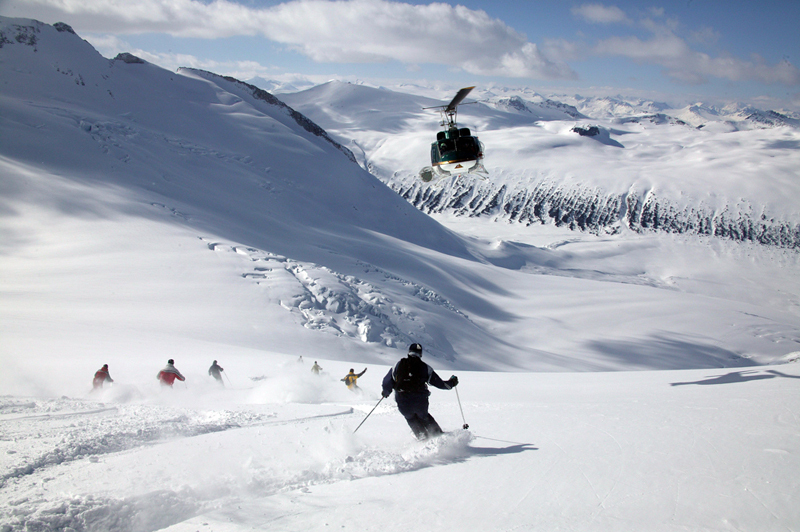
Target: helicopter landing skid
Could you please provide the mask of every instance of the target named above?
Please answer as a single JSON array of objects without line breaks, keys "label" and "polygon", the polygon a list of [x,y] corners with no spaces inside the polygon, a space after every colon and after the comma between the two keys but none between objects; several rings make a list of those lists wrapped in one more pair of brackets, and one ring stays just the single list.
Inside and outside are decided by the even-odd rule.
[{"label": "helicopter landing skid", "polygon": [[469,177],[476,178],[480,180],[487,180],[489,176],[483,165],[479,164],[470,169],[468,172],[450,173],[439,173],[430,166],[423,167],[419,173],[419,177],[423,183],[435,186],[439,186],[449,179],[461,177]]}]

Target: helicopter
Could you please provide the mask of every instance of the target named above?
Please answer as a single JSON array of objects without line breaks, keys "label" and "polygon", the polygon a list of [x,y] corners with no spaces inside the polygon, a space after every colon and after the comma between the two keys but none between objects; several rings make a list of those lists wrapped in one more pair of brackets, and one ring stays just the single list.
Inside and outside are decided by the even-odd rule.
[{"label": "helicopter", "polygon": [[472,90],[474,86],[460,89],[450,103],[445,106],[428,107],[424,109],[437,109],[441,112],[442,118],[440,126],[447,128],[437,133],[436,141],[431,144],[431,166],[425,166],[418,175],[423,182],[428,183],[436,178],[440,179],[467,174],[483,179],[489,176],[482,163],[484,146],[477,137],[472,135],[469,128],[465,127],[459,128],[456,121],[457,107]]}]

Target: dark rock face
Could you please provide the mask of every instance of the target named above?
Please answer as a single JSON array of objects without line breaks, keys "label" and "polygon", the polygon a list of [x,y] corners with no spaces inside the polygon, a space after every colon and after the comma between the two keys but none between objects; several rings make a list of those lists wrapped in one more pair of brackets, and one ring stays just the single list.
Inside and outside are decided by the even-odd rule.
[{"label": "dark rock face", "polygon": [[585,136],[592,137],[596,136],[600,134],[600,129],[596,126],[574,126],[571,130],[581,136]]},{"label": "dark rock face", "polygon": [[551,223],[577,230],[595,233],[617,233],[622,226],[638,232],[656,231],[672,233],[703,235],[793,249],[800,249],[800,224],[771,218],[764,214],[756,214],[754,208],[729,207],[719,210],[701,206],[685,207],[659,197],[654,191],[638,191],[632,188],[625,194],[608,194],[596,189],[576,187],[571,189],[542,181],[530,188],[510,188],[507,184],[495,185],[490,182],[477,182],[469,178],[458,178],[439,186],[429,186],[414,182],[393,182],[388,185],[422,211],[428,213],[452,213],[458,216],[487,216],[527,225]]},{"label": "dark rock face", "polygon": [[35,52],[38,39],[37,35],[41,32],[41,29],[44,25],[40,22],[34,20],[31,25],[22,25],[14,24],[7,28],[6,31],[0,31],[0,48],[7,44],[12,44],[16,43],[33,47]]},{"label": "dark rock face", "polygon": [[145,64],[146,62],[140,58],[129,53],[125,52],[126,53],[119,53],[114,59],[114,61],[121,61],[128,64]]},{"label": "dark rock face", "polygon": [[76,34],[72,27],[65,23],[61,22],[58,22],[52,25],[59,32],[65,32],[70,33],[76,35]]}]

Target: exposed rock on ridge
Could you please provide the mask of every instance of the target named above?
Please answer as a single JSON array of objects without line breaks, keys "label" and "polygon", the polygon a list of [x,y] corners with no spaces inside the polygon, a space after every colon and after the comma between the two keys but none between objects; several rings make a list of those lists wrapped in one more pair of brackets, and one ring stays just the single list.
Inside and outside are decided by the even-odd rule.
[{"label": "exposed rock on ridge", "polygon": [[458,178],[439,187],[424,186],[417,183],[399,182],[388,183],[392,188],[416,207],[427,213],[451,212],[458,216],[490,216],[496,219],[528,225],[551,223],[577,230],[599,233],[616,233],[622,225],[637,232],[658,231],[671,233],[704,235],[800,250],[800,225],[772,218],[749,204],[730,205],[721,210],[700,204],[696,206],[681,206],[659,197],[655,191],[630,189],[627,193],[616,195],[589,188],[565,188],[543,180],[529,188],[520,188],[483,182],[479,183],[467,178]]}]

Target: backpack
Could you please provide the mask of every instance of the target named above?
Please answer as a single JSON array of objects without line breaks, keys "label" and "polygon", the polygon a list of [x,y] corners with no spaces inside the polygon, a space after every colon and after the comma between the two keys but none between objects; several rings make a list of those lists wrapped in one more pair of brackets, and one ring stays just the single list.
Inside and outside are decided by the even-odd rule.
[{"label": "backpack", "polygon": [[400,360],[397,365],[395,375],[395,390],[403,392],[418,392],[427,390],[428,370],[428,366],[419,357],[409,356]]}]

